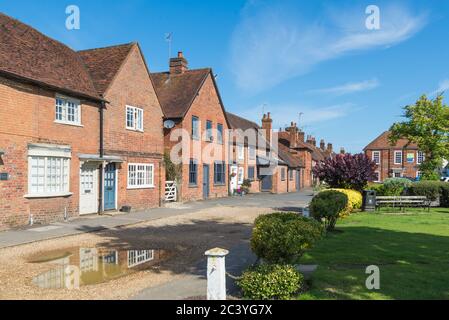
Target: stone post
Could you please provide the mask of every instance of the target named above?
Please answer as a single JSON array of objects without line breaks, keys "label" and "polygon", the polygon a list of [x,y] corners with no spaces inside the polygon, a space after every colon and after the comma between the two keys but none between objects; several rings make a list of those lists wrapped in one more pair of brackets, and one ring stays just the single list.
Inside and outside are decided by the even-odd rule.
[{"label": "stone post", "polygon": [[207,300],[226,300],[226,280],[225,257],[230,253],[226,249],[216,248],[208,251],[204,254],[208,257],[207,272]]}]

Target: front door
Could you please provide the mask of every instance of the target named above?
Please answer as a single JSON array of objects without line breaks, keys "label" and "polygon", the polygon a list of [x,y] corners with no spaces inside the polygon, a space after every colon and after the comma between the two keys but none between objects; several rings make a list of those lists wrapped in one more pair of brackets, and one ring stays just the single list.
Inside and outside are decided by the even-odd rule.
[{"label": "front door", "polygon": [[230,190],[231,194],[234,194],[235,190],[237,190],[238,186],[238,167],[236,166],[231,166],[230,171],[231,178],[230,179]]},{"label": "front door", "polygon": [[98,165],[86,163],[82,165],[80,172],[80,215],[98,213],[98,187],[99,189],[98,180]]},{"label": "front door", "polygon": [[271,192],[272,190],[272,175],[264,175],[266,176],[262,176],[262,184],[261,188],[263,192]]},{"label": "front door", "polygon": [[209,165],[203,165],[203,197],[204,199],[208,199],[210,190],[209,189]]},{"label": "front door", "polygon": [[301,170],[297,170],[296,173],[296,190],[299,191],[301,190]]},{"label": "front door", "polygon": [[110,163],[112,164],[108,164],[105,168],[104,181],[104,210],[115,210],[116,208],[116,167],[115,163]]}]

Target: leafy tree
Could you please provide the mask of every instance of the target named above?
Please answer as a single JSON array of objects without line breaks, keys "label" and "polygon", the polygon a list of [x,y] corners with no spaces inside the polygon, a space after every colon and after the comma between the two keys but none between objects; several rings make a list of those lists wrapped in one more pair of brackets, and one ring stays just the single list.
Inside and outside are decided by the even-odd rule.
[{"label": "leafy tree", "polygon": [[354,189],[355,190],[362,191],[366,186],[369,181],[374,181],[376,178],[375,172],[376,164],[364,154],[358,154],[354,155],[350,154],[340,154],[331,159],[328,159],[316,165],[313,171],[314,175],[318,177],[323,182],[327,183],[332,188]]},{"label": "leafy tree", "polygon": [[416,143],[420,149],[425,155],[425,160],[420,166],[420,170],[423,175],[423,179],[430,180],[438,179],[438,171],[441,167],[444,159],[449,159],[449,107],[443,103],[443,96],[439,95],[436,99],[432,100],[423,95],[415,104],[404,108],[406,121],[393,124],[391,128],[390,142],[395,145],[400,138],[407,139],[409,142],[407,146],[412,143]]},{"label": "leafy tree", "polygon": [[168,152],[164,153],[164,162],[166,174],[166,177],[167,181],[174,181],[179,182],[181,179],[182,173],[182,169],[181,165],[177,165],[172,162],[170,156],[171,155]]}]

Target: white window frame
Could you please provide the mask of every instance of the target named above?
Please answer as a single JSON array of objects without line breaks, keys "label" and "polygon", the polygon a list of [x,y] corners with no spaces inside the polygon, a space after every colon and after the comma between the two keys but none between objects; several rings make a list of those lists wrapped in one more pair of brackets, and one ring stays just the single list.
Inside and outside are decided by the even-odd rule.
[{"label": "white window frame", "polygon": [[[393,171],[393,178],[402,178],[403,177],[403,173],[398,171]],[[399,176],[396,176],[396,174],[399,174]]]},{"label": "white window frame", "polygon": [[151,261],[154,260],[154,250],[128,250],[127,254],[128,268],[131,268]]},{"label": "white window frame", "polygon": [[[373,151],[372,154],[372,161],[375,162],[376,165],[380,165],[381,163],[381,151]],[[380,162],[376,162],[375,157],[376,159],[376,155],[378,155],[379,161]]]},{"label": "white window frame", "polygon": [[[144,111],[143,109],[127,105],[126,104],[125,113],[125,125],[127,130],[137,131],[140,132],[144,132]],[[128,111],[129,111],[133,114],[132,125],[128,125]]]},{"label": "white window frame", "polygon": [[248,148],[249,159],[252,160],[256,160],[257,153],[256,152],[256,147],[250,145]]},{"label": "white window frame", "polygon": [[245,171],[243,167],[239,167],[238,170],[238,177],[237,175],[238,180],[238,184],[241,185],[243,184],[245,177],[244,175]]},{"label": "white window frame", "polygon": [[238,160],[240,160],[244,161],[245,159],[245,149],[244,145],[237,145],[237,152]]},{"label": "white window frame", "polygon": [[377,183],[381,182],[381,172],[379,171],[375,171],[376,175],[377,173],[377,179],[373,182],[379,182]]},{"label": "white window frame", "polygon": [[[55,118],[54,122],[60,124],[70,125],[77,126],[82,126],[81,118],[82,116],[81,108],[81,104],[80,100],[57,94],[55,98]],[[69,102],[75,105],[74,112],[74,120],[72,121],[69,120]],[[58,99],[64,103],[61,107],[61,113],[58,112]],[[61,119],[59,119],[58,114],[61,114]]]},{"label": "white window frame", "polygon": [[[128,189],[141,189],[154,188],[154,164],[140,163],[128,163],[128,167],[127,182]],[[131,172],[131,167],[135,167],[135,171],[133,179],[135,183],[131,183],[132,177],[131,179],[132,170]],[[147,178],[146,174],[147,170],[151,170],[151,174],[150,178],[151,182],[146,180]],[[138,184],[139,176],[140,173],[142,175],[141,178],[145,182],[142,184]],[[144,167],[143,169],[139,169],[139,167]]]},{"label": "white window frame", "polygon": [[[418,151],[417,154],[417,160],[416,160],[418,165],[421,165],[425,160],[425,156],[424,152],[420,151]],[[420,159],[421,157],[421,161]]]},{"label": "white window frame", "polygon": [[[68,196],[73,194],[70,191],[71,160],[71,152],[69,146],[65,146],[37,144],[35,145],[30,145],[28,152],[28,194],[23,197],[28,198],[55,197]],[[43,168],[44,190],[41,192],[37,191],[33,191],[33,186],[32,176],[36,174],[33,172],[32,161],[36,158],[43,160]],[[59,175],[54,179],[59,180],[59,190],[50,191],[48,186],[50,185],[48,178],[48,160],[60,160]]]},{"label": "white window frame", "polygon": [[[397,165],[402,165],[403,163],[403,151],[396,150],[395,152],[394,150],[394,164]],[[400,156],[401,161],[399,162],[397,161],[398,157],[399,154]]]},{"label": "white window frame", "polygon": [[421,171],[417,171],[416,174],[416,178],[420,178],[422,176],[422,172]]}]

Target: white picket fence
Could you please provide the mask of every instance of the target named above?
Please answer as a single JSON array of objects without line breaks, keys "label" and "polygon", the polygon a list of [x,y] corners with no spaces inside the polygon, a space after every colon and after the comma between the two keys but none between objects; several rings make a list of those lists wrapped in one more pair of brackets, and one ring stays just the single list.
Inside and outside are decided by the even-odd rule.
[{"label": "white picket fence", "polygon": [[176,181],[166,181],[165,190],[165,201],[168,202],[176,202],[177,200],[177,185]]}]

